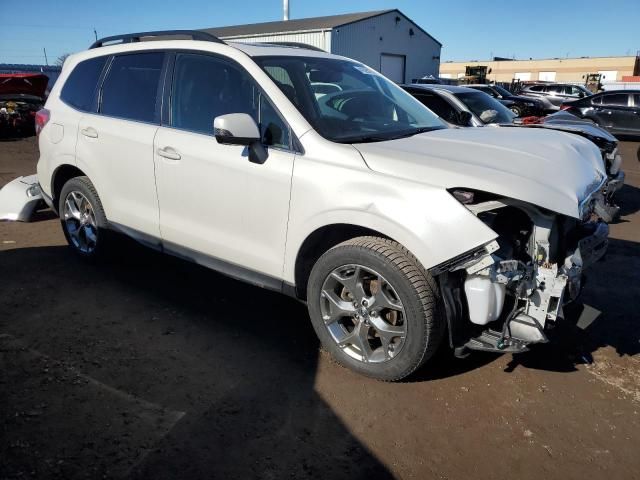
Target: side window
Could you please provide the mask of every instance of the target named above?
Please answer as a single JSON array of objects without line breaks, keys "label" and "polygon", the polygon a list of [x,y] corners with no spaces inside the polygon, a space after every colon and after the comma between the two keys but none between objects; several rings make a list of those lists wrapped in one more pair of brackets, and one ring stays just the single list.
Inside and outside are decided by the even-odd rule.
[{"label": "side window", "polygon": [[640,107],[640,94],[635,94],[634,97],[635,106],[636,108]]},{"label": "side window", "polygon": [[117,55],[112,62],[111,66],[102,86],[102,95],[100,112],[104,114],[137,121],[150,122],[157,122],[159,106],[157,102],[161,73],[165,53],[157,52]]},{"label": "side window", "polygon": [[608,94],[602,96],[602,105],[615,106],[628,106],[628,94]]},{"label": "side window", "polygon": [[231,63],[212,56],[196,54],[178,54],[175,62],[171,101],[171,126],[178,128],[188,130],[213,136],[213,123],[216,116],[232,113],[247,113],[258,122],[258,103],[257,92],[254,82],[247,73]]},{"label": "side window", "polygon": [[548,92],[554,94],[562,93],[563,91],[563,87],[560,85],[552,85],[546,87],[546,92]]},{"label": "side window", "polygon": [[596,97],[591,99],[591,103],[594,105],[601,105],[602,103],[602,97],[600,96]]},{"label": "side window", "polygon": [[487,87],[480,87],[479,90],[493,97],[497,97],[497,93],[492,89]]},{"label": "side window", "polygon": [[98,57],[79,62],[69,76],[62,89],[61,94],[61,99],[70,106],[82,111],[89,111],[94,112],[96,108],[96,91],[98,87],[98,82],[106,61],[108,57]]},{"label": "side window", "polygon": [[284,122],[271,103],[264,95],[260,94],[260,108],[259,113],[260,121],[259,121],[261,137],[264,145],[288,149],[291,148],[290,141],[290,134],[288,125]]},{"label": "side window", "polygon": [[531,91],[536,92],[540,92],[544,91],[544,86],[540,85],[536,85],[538,86],[534,86],[528,89]]},{"label": "side window", "polygon": [[435,94],[415,94],[416,98],[424,105],[440,117],[447,121],[447,122],[456,124],[458,120],[457,112],[447,101]]}]

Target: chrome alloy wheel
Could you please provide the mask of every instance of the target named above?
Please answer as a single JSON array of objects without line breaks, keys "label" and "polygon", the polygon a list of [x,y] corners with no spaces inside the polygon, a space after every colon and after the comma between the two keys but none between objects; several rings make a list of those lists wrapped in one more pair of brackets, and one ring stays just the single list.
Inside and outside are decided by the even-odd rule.
[{"label": "chrome alloy wheel", "polygon": [[94,210],[91,204],[84,194],[78,191],[71,191],[67,196],[64,203],[63,220],[73,246],[83,253],[92,253],[96,248],[98,236],[98,230]]},{"label": "chrome alloy wheel", "polygon": [[320,307],[323,320],[332,338],[344,352],[354,359],[367,363],[379,363],[389,361],[399,353],[407,337],[407,325],[404,307],[395,289],[384,277],[371,268],[356,264],[351,264],[336,268],[326,277],[321,290]]}]

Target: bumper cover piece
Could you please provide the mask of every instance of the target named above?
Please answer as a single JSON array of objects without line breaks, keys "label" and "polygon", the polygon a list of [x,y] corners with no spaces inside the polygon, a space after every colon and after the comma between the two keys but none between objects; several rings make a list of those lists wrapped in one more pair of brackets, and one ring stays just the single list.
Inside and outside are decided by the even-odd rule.
[{"label": "bumper cover piece", "polygon": [[31,176],[19,177],[5,185],[0,191],[0,220],[28,222],[36,207],[43,199],[41,191],[36,174]]}]

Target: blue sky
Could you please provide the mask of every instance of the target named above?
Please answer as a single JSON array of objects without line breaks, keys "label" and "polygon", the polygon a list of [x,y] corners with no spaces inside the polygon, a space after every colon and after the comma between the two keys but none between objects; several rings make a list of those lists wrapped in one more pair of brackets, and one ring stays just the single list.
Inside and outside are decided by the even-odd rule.
[{"label": "blue sky", "polygon": [[[565,0],[561,1],[535,0],[516,1],[466,0],[439,2],[424,0],[394,0],[330,0],[314,1],[291,0],[291,19],[351,12],[398,8],[443,43],[442,60],[488,59],[491,55],[525,59],[574,56],[634,55],[640,48],[640,0]],[[165,0],[28,0],[0,0],[0,63],[44,63],[43,47],[46,47],[50,63],[64,53],[86,49],[93,39],[93,28],[102,36],[126,32],[178,28],[199,28],[277,20],[282,17],[282,0],[238,0],[234,1],[198,0],[169,1]]]}]

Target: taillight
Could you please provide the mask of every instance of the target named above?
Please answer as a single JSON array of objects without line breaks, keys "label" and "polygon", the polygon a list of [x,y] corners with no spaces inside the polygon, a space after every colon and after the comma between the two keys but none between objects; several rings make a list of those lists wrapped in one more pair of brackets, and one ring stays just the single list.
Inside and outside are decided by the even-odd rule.
[{"label": "taillight", "polygon": [[36,135],[39,135],[44,127],[48,122],[50,118],[50,111],[44,108],[35,113],[35,127]]},{"label": "taillight", "polygon": [[562,110],[567,110],[571,109],[571,106],[563,104],[562,104],[560,108]]}]

